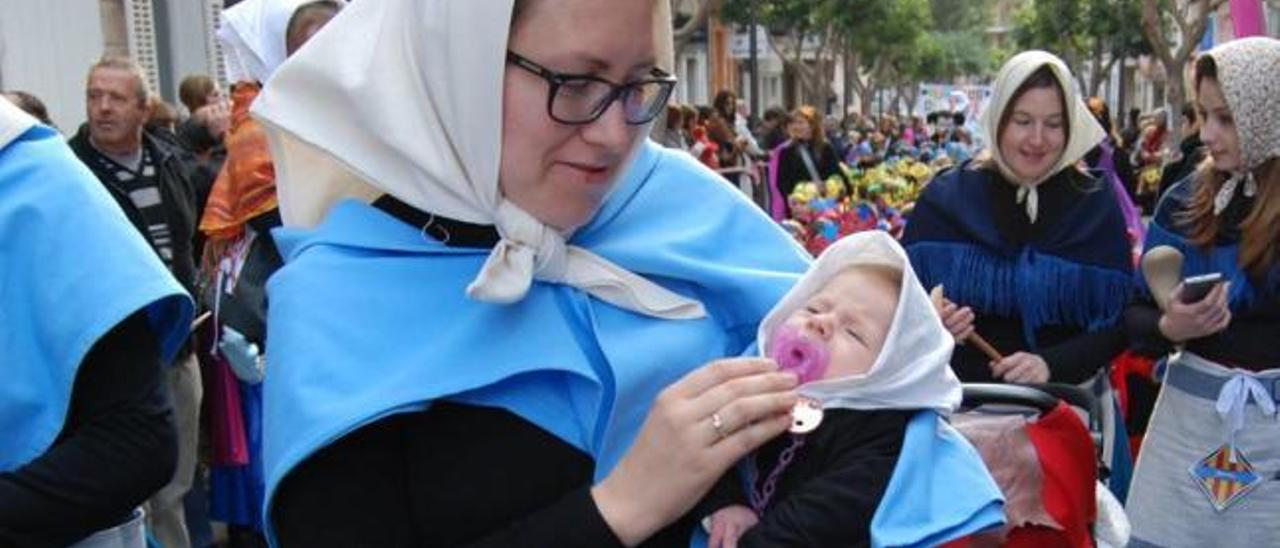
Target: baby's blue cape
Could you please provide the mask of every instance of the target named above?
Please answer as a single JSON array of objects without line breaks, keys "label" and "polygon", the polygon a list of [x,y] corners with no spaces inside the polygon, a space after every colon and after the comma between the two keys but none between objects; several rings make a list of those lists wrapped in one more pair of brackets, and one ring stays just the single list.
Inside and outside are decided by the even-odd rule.
[{"label": "baby's blue cape", "polygon": [[[919,411],[908,424],[899,458],[871,524],[871,543],[873,547],[932,547],[1005,524],[1003,497],[977,451],[935,411]],[[695,534],[690,548],[706,547],[708,538],[700,528]]]},{"label": "baby's blue cape", "polygon": [[1004,524],[1003,496],[974,447],[934,411],[920,411],[909,423],[898,462],[884,496],[872,520],[872,547],[935,546]]},{"label": "baby's blue cape", "polygon": [[13,471],[44,453],[62,431],[76,374],[88,351],[104,334],[132,314],[144,308],[159,340],[163,359],[169,363],[186,337],[193,312],[193,303],[93,174],[77,159],[54,129],[35,124],[0,149],[0,471]]},{"label": "baby's blue cape", "polygon": [[755,339],[757,323],[808,266],[808,256],[772,221],[731,186],[687,155],[647,143],[593,221],[577,232],[570,241],[671,290],[701,300],[710,316],[699,320],[659,320],[614,307],[566,285],[535,282],[523,300],[507,305],[470,301],[464,292],[486,259],[489,250],[447,247],[423,237],[420,231],[364,203],[349,200],[336,205],[323,224],[313,230],[277,230],[276,237],[287,264],[270,280],[269,338],[264,409],[268,517],[274,492],[288,472],[311,454],[357,428],[392,414],[422,410],[438,399],[506,409],[521,416],[594,458],[597,480],[607,474],[630,445],[658,392],[691,370],[715,358],[740,355]]}]

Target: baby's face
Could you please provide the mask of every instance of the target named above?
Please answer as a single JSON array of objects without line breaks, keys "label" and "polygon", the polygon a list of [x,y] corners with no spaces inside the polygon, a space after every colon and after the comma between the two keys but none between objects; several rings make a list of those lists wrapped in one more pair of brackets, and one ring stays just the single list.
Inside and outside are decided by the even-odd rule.
[{"label": "baby's face", "polygon": [[849,268],[836,275],[787,319],[784,324],[793,328],[826,345],[829,355],[829,364],[824,378],[838,378],[865,373],[871,368],[883,347],[896,310],[899,288],[890,280],[875,271],[858,268]]}]

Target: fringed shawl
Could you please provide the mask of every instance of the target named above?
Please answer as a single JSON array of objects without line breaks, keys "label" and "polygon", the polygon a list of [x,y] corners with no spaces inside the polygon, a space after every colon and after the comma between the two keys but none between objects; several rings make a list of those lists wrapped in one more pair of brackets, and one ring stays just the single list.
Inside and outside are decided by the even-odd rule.
[{"label": "fringed shawl", "polygon": [[1070,325],[1093,331],[1115,324],[1130,295],[1133,282],[1133,269],[1124,218],[1112,192],[1107,189],[1074,192],[1075,200],[1052,206],[1068,208],[1064,215],[1040,237],[1023,245],[1011,243],[996,227],[988,185],[1005,183],[993,179],[992,173],[965,165],[939,175],[919,199],[903,240],[919,278],[927,289],[943,283],[948,297],[959,304],[972,307],[977,314],[1021,318],[1028,348],[1037,349],[1035,331],[1046,325]]}]

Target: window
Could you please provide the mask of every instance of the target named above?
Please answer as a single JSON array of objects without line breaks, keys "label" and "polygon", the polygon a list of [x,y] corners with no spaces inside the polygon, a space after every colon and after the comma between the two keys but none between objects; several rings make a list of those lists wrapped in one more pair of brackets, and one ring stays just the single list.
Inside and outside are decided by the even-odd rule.
[{"label": "window", "polygon": [[696,57],[688,57],[686,60],[685,75],[683,80],[685,85],[684,101],[688,103],[694,103],[697,96],[697,90],[696,83],[699,74],[698,67],[698,63]]}]

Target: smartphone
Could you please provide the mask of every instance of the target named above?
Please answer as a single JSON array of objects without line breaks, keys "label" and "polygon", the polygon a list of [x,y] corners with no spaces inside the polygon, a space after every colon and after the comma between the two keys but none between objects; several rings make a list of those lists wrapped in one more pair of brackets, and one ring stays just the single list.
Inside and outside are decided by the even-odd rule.
[{"label": "smartphone", "polygon": [[1210,291],[1216,286],[1224,281],[1222,273],[1210,273],[1207,274],[1195,276],[1184,279],[1180,297],[1181,302],[1189,304],[1197,302],[1205,298]]}]

